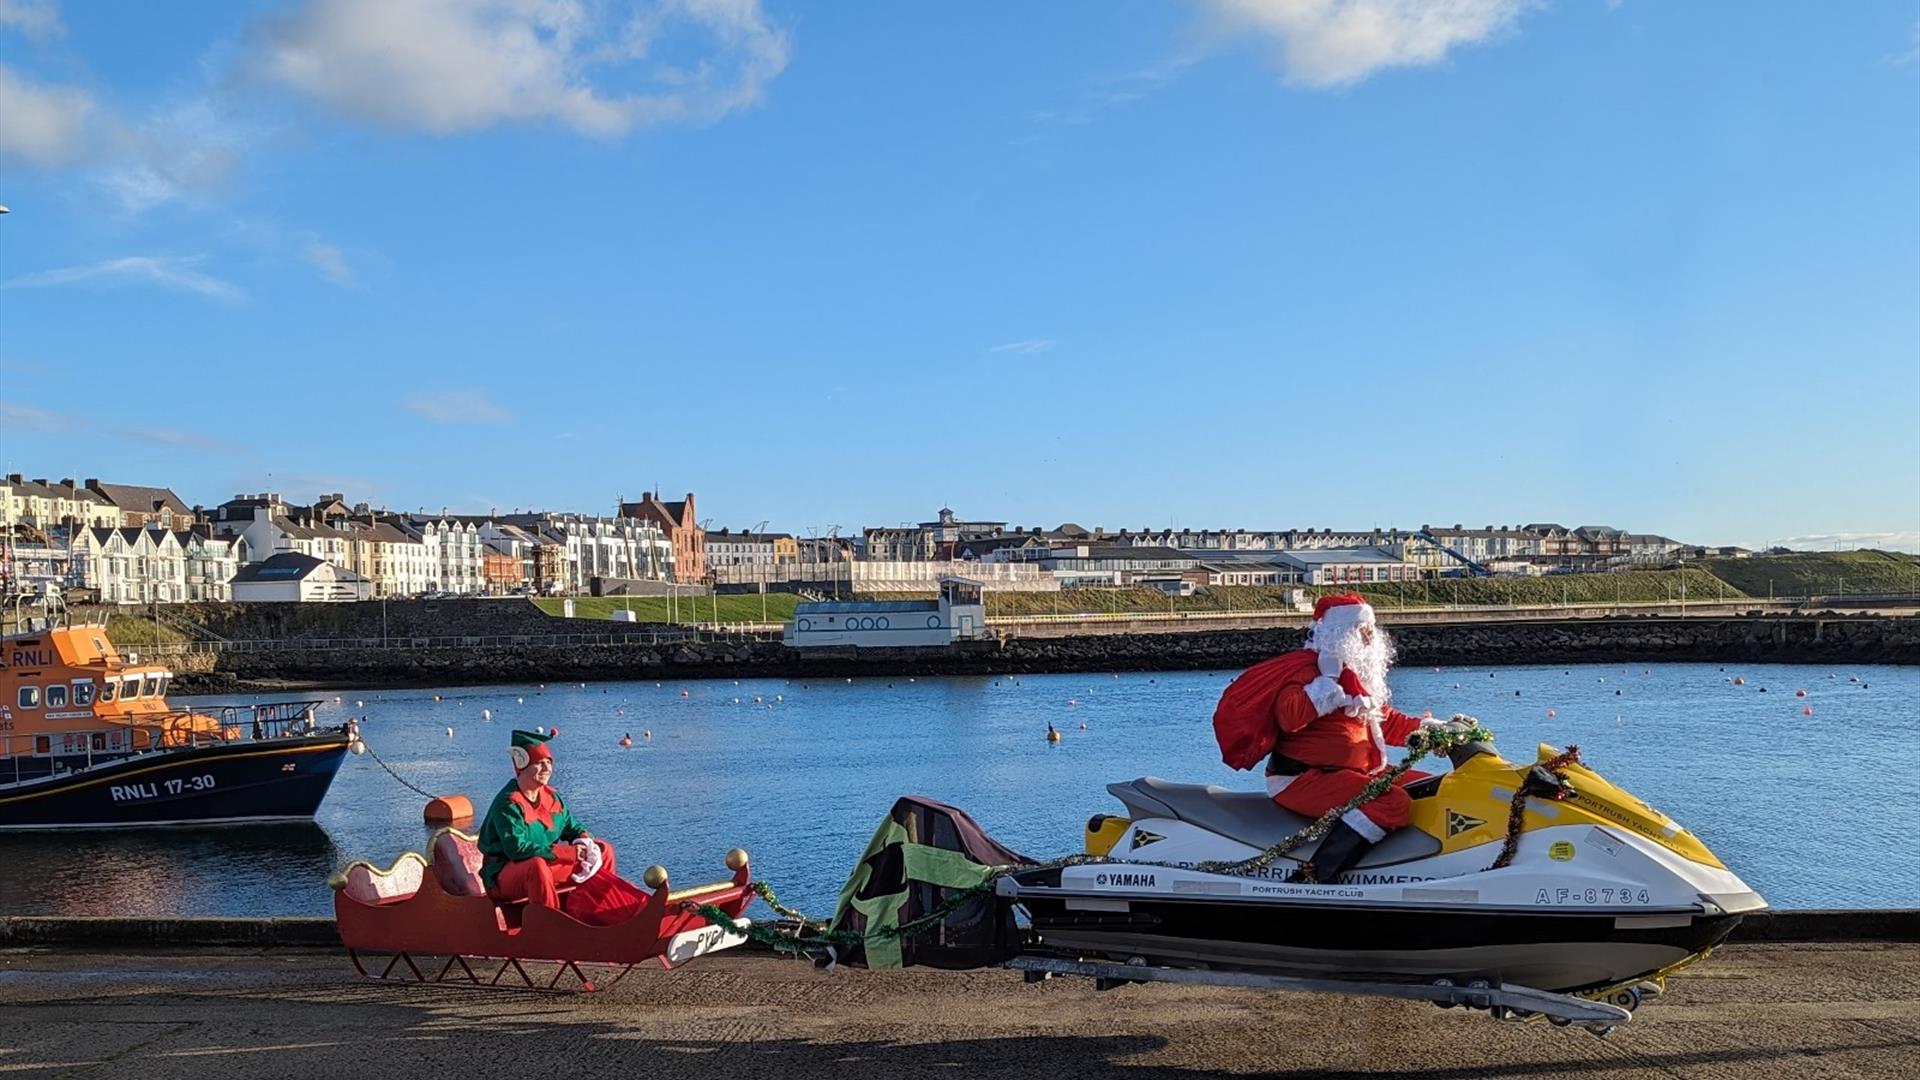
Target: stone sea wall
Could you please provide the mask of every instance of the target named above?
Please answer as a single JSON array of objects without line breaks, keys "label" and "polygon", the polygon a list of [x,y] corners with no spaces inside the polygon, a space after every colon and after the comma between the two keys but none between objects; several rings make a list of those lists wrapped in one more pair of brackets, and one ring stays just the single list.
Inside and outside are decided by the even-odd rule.
[{"label": "stone sea wall", "polygon": [[[501,630],[486,629],[487,644],[463,645],[241,649],[181,658],[179,688],[183,692],[227,692],[295,686],[421,686],[600,679],[978,674],[1239,668],[1300,645],[1299,630],[1207,631],[1179,634],[1098,634],[967,643],[950,648],[875,651],[850,648],[798,651],[772,641],[646,642],[642,639],[555,647],[497,644]],[[1504,665],[1582,662],[1771,662],[1920,663],[1920,618],[1805,615],[1709,619],[1637,618],[1409,625],[1396,629],[1402,663]]]}]

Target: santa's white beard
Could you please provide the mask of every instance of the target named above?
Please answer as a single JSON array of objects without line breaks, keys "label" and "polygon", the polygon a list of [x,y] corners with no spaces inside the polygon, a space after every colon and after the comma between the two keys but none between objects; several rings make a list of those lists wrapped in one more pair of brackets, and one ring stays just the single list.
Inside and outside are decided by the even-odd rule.
[{"label": "santa's white beard", "polygon": [[1368,696],[1379,706],[1385,706],[1391,698],[1386,678],[1395,660],[1395,648],[1389,635],[1377,626],[1373,629],[1371,645],[1365,642],[1358,627],[1351,629],[1324,643],[1315,635],[1315,649],[1324,657],[1330,656],[1343,667],[1352,671],[1359,679]]}]

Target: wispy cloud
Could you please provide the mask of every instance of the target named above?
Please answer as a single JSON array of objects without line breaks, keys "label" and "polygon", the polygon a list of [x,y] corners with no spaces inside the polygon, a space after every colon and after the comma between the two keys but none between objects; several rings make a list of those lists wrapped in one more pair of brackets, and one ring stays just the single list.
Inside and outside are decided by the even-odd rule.
[{"label": "wispy cloud", "polygon": [[1911,63],[1920,62],[1920,20],[1916,20],[1910,36],[1910,48],[1903,53],[1893,55],[1888,58],[1888,62],[1897,66]]},{"label": "wispy cloud", "polygon": [[246,139],[225,108],[211,96],[200,96],[170,102],[134,125],[114,123],[100,155],[106,163],[94,179],[118,200],[124,213],[134,214],[189,195],[216,191],[224,185],[237,167]]},{"label": "wispy cloud", "polygon": [[67,415],[35,407],[9,402],[0,402],[0,427],[41,432],[57,432],[70,430],[74,425],[74,420]]},{"label": "wispy cloud", "polygon": [[1066,104],[1051,108],[1034,110],[1027,114],[1027,119],[1041,124],[1060,125],[1078,125],[1090,123],[1102,112],[1146,99],[1170,85],[1197,60],[1198,56],[1187,56],[1117,76],[1094,80],[1083,85]]},{"label": "wispy cloud", "polygon": [[351,286],[355,284],[354,275],[341,249],[336,246],[315,241],[306,245],[301,254],[301,259],[317,269],[328,280],[342,286]]},{"label": "wispy cloud", "polygon": [[[613,23],[600,5],[574,0],[464,0],[310,0],[296,12],[265,21],[256,36],[255,70],[339,112],[398,129],[456,135],[514,122],[555,121],[587,135],[615,138],[641,125],[709,122],[761,102],[767,85],[785,69],[789,53],[788,37],[762,11],[758,0],[673,0],[648,6],[623,23]],[[645,91],[621,93],[594,79],[614,69],[621,83],[645,83]],[[669,45],[688,55],[667,57]]]},{"label": "wispy cloud", "polygon": [[141,443],[180,449],[225,452],[241,450],[245,447],[197,431],[153,426],[104,426],[95,418],[85,418],[17,403],[0,401],[0,427],[50,433],[85,430],[98,431]]},{"label": "wispy cloud", "polygon": [[1001,353],[1036,354],[1045,352],[1055,347],[1059,343],[1049,339],[1028,339],[1008,342],[992,346],[986,351],[990,353]]},{"label": "wispy cloud", "polygon": [[485,390],[478,388],[454,388],[416,393],[401,403],[406,410],[431,420],[444,423],[506,423],[512,420],[511,414],[490,400]]},{"label": "wispy cloud", "polygon": [[218,439],[199,432],[159,427],[132,427],[117,429],[119,434],[130,439],[155,445],[181,449],[216,451],[228,451],[240,448],[236,444]]},{"label": "wispy cloud", "polygon": [[1524,12],[1542,5],[1537,0],[1246,0],[1202,0],[1220,30],[1228,35],[1248,33],[1272,40],[1286,81],[1306,87],[1327,88],[1356,83],[1386,68],[1433,65],[1445,59],[1452,48],[1487,41],[1510,29]]},{"label": "wispy cloud", "polygon": [[28,287],[46,287],[91,282],[112,284],[129,282],[154,284],[169,288],[190,292],[226,303],[242,303],[249,297],[241,287],[197,269],[206,256],[124,256],[91,264],[40,271],[19,276],[0,283],[0,289]]},{"label": "wispy cloud", "polygon": [[14,29],[35,40],[44,40],[64,36],[65,28],[54,0],[0,0],[0,28]]}]

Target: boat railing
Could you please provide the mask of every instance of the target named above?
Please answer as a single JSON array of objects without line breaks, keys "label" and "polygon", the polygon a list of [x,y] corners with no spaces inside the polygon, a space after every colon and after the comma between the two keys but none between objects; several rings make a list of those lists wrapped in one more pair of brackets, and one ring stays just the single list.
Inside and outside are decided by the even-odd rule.
[{"label": "boat railing", "polygon": [[[321,732],[314,714],[322,702],[317,699],[172,710],[140,717],[137,722],[103,724],[64,731],[11,732],[0,735],[0,788],[50,775],[36,770],[28,774],[25,763],[52,758],[51,776],[75,770],[62,759],[83,758],[81,769],[93,767],[96,757],[115,761],[146,754],[225,745],[238,742],[301,739]],[[220,726],[213,730],[201,730],[192,725],[195,716],[213,718]]]}]

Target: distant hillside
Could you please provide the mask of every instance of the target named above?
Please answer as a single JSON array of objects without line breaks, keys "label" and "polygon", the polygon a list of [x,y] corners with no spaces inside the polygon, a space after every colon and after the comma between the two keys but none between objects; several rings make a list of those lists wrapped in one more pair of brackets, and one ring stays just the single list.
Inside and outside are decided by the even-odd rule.
[{"label": "distant hillside", "polygon": [[1855,594],[1914,594],[1920,591],[1920,556],[1871,550],[1833,553],[1805,553],[1737,559],[1708,559],[1693,564],[1753,597]]},{"label": "distant hillside", "polygon": [[1706,572],[1695,564],[1678,570],[1574,574],[1534,577],[1452,578],[1395,585],[1366,585],[1357,589],[1378,607],[1431,605],[1436,604],[1539,606],[1559,604],[1599,604],[1679,600],[1683,596],[1691,602],[1741,598],[1746,591]]}]

